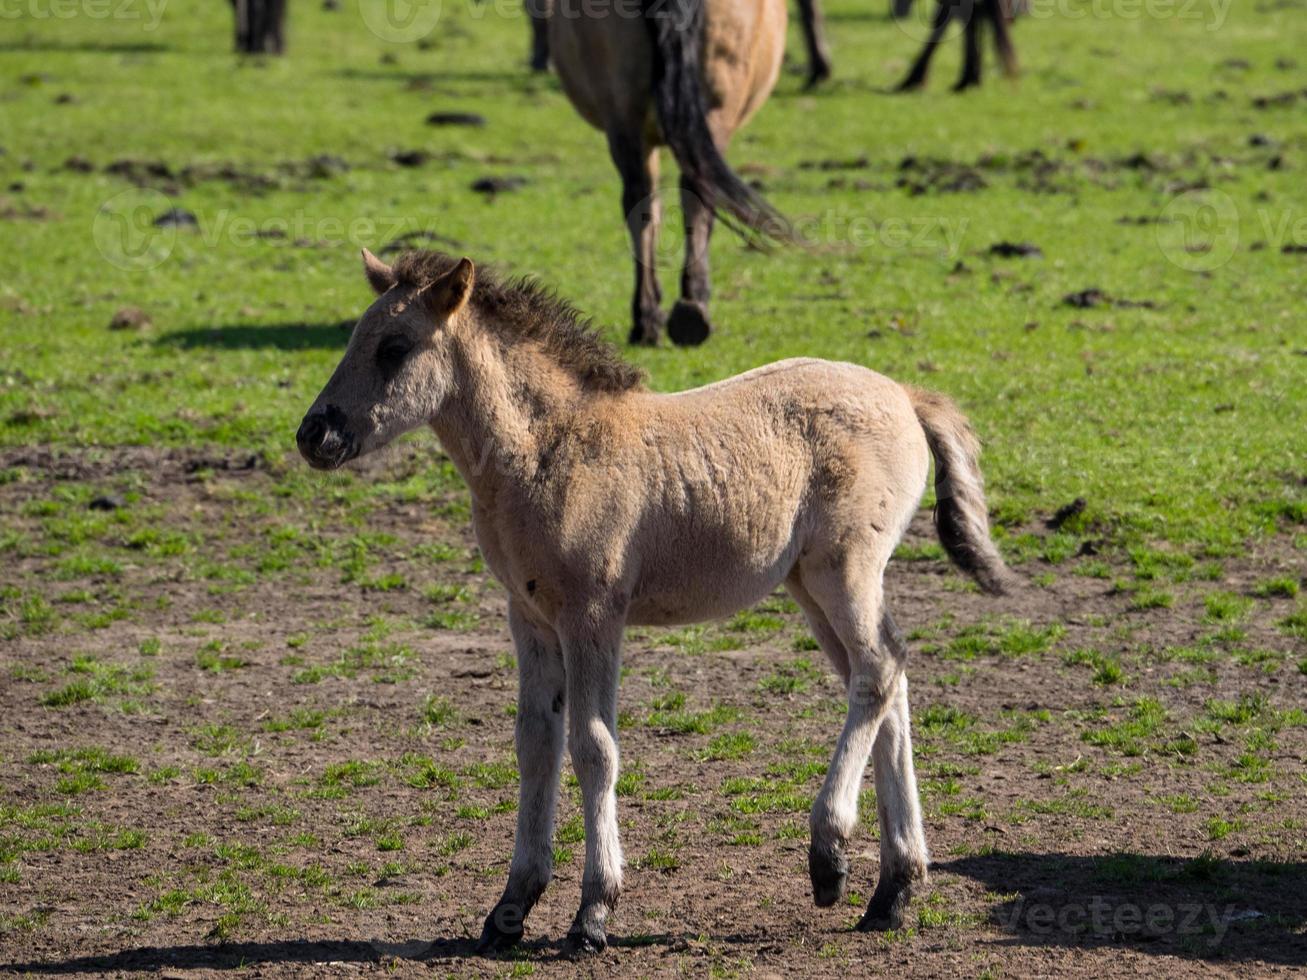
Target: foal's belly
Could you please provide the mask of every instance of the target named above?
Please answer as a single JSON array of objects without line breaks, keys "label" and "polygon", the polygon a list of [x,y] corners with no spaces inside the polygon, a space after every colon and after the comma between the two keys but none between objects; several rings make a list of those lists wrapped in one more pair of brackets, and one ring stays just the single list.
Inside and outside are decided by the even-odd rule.
[{"label": "foal's belly", "polygon": [[665,549],[645,558],[629,605],[628,622],[632,625],[662,626],[685,625],[727,617],[766,598],[783,582],[798,559],[800,544],[792,533],[788,539],[761,553],[722,546],[721,542],[691,541],[682,549]]}]

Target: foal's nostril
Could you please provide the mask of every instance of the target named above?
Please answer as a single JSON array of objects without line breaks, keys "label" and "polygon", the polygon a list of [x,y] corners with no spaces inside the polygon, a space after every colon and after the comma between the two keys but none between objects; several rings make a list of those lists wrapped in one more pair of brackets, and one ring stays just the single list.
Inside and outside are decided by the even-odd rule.
[{"label": "foal's nostril", "polygon": [[325,417],[321,414],[314,413],[305,417],[296,435],[297,444],[301,451],[307,452],[317,448],[323,442],[327,429]]}]

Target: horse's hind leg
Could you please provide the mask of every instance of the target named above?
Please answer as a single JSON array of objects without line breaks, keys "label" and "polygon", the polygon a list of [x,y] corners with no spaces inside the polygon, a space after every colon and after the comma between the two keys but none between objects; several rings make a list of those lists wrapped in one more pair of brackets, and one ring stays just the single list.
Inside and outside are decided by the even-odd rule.
[{"label": "horse's hind leg", "polygon": [[685,227],[685,257],[681,283],[681,295],[668,317],[667,328],[671,340],[678,345],[695,346],[706,340],[712,331],[707,311],[710,294],[709,265],[709,247],[715,216],[714,209],[701,199],[683,176],[680,185],[681,201]]},{"label": "horse's hind leg", "polygon": [[815,901],[821,907],[832,905],[843,896],[849,867],[844,851],[857,822],[858,797],[864,771],[883,717],[890,705],[903,668],[895,649],[883,641],[881,626],[883,598],[881,581],[887,554],[872,561],[845,560],[835,568],[820,560],[801,570],[802,583],[826,617],[848,657],[848,713],[825,781],[812,809],[809,866]]},{"label": "horse's hind leg", "polygon": [[928,75],[930,63],[935,52],[942,40],[954,13],[954,4],[959,0],[936,0],[935,16],[931,33],[908,74],[898,86],[897,91],[906,92],[919,90],[925,83]]},{"label": "horse's hind leg", "polygon": [[982,79],[982,62],[981,33],[985,20],[989,18],[995,6],[994,0],[974,0],[966,12],[966,20],[964,34],[964,61],[960,78],[953,88],[956,93],[980,84]]},{"label": "horse's hind leg", "polygon": [[509,618],[518,660],[519,685],[515,731],[520,780],[517,832],[508,883],[502,896],[485,921],[477,950],[484,953],[509,948],[521,939],[525,918],[548,884],[552,873],[552,840],[564,738],[565,677],[561,649],[557,638],[530,625],[510,603]]},{"label": "horse's hind leg", "polygon": [[[900,673],[887,711],[874,741],[873,755],[880,834],[880,865],[878,883],[866,913],[856,928],[866,930],[897,927],[901,922],[914,888],[926,879],[928,858],[913,762],[906,674]],[[887,611],[883,617],[882,641],[893,648],[897,661],[906,662],[907,650],[902,637]]]},{"label": "horse's hind leg", "polygon": [[990,10],[994,33],[994,43],[1004,74],[1014,78],[1018,73],[1018,61],[1014,45],[1011,39],[1009,11],[1012,9],[1005,0],[990,0]]},{"label": "horse's hind leg", "polygon": [[548,28],[549,0],[525,0],[524,6],[530,22],[532,35],[532,43],[529,64],[533,71],[542,72],[547,70],[549,61]]},{"label": "horse's hind leg", "polygon": [[632,304],[632,327],[629,339],[630,343],[651,346],[657,345],[663,320],[656,264],[656,247],[661,211],[656,188],[658,168],[657,149],[646,146],[640,135],[640,126],[633,125],[623,130],[613,129],[609,134],[609,149],[623,183],[622,205],[631,238],[635,260],[635,286]]},{"label": "horse's hind leg", "polygon": [[812,89],[831,76],[831,65],[828,48],[825,40],[823,18],[819,0],[798,0],[800,16],[808,57],[808,73],[805,88]]}]

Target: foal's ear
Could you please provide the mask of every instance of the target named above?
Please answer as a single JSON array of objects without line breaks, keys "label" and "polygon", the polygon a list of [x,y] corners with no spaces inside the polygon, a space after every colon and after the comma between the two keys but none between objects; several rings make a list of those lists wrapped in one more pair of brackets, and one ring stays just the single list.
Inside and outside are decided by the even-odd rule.
[{"label": "foal's ear", "polygon": [[423,306],[436,320],[443,321],[450,319],[465,307],[470,297],[475,279],[475,269],[471,260],[464,256],[453,269],[421,290],[420,295]]},{"label": "foal's ear", "polygon": [[362,255],[365,275],[373,289],[378,295],[382,295],[395,285],[396,280],[390,267],[372,253],[367,248],[363,248]]}]

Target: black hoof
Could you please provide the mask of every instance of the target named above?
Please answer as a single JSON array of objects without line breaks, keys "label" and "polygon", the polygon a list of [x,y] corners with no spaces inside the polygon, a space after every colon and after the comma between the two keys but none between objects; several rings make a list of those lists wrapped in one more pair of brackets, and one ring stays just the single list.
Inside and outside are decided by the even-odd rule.
[{"label": "black hoof", "polygon": [[867,910],[855,927],[859,931],[867,932],[888,930],[901,928],[913,893],[913,881],[905,877],[888,877],[882,874]]},{"label": "black hoof", "polygon": [[813,892],[814,903],[819,907],[826,908],[835,904],[845,895],[849,866],[847,858],[837,846],[812,844],[809,853],[809,869]]},{"label": "black hoof", "polygon": [[973,87],[980,86],[980,80],[975,78],[961,78],[952,88],[953,93],[962,93]]},{"label": "black hoof", "polygon": [[921,91],[925,84],[925,78],[921,79],[910,77],[901,82],[894,90],[896,93],[903,94],[913,93]]},{"label": "black hoof", "polygon": [[563,954],[569,958],[581,958],[601,953],[607,946],[605,926],[607,910],[600,902],[584,906],[578,913],[564,941]]},{"label": "black hoof", "polygon": [[713,331],[704,305],[695,301],[678,300],[674,306],[667,321],[667,330],[672,342],[679,346],[697,346],[703,343]]},{"label": "black hoof", "polygon": [[476,945],[476,950],[479,955],[491,955],[511,949],[521,941],[524,933],[522,926],[524,916],[516,906],[499,905],[486,917],[481,936]]},{"label": "black hoof", "polygon": [[639,311],[634,317],[632,327],[628,337],[628,341],[631,345],[653,347],[658,345],[666,318],[661,309],[656,309]]},{"label": "black hoof", "polygon": [[805,82],[805,90],[810,91],[815,89],[831,77],[831,67],[827,64],[819,64],[811,67]]}]

